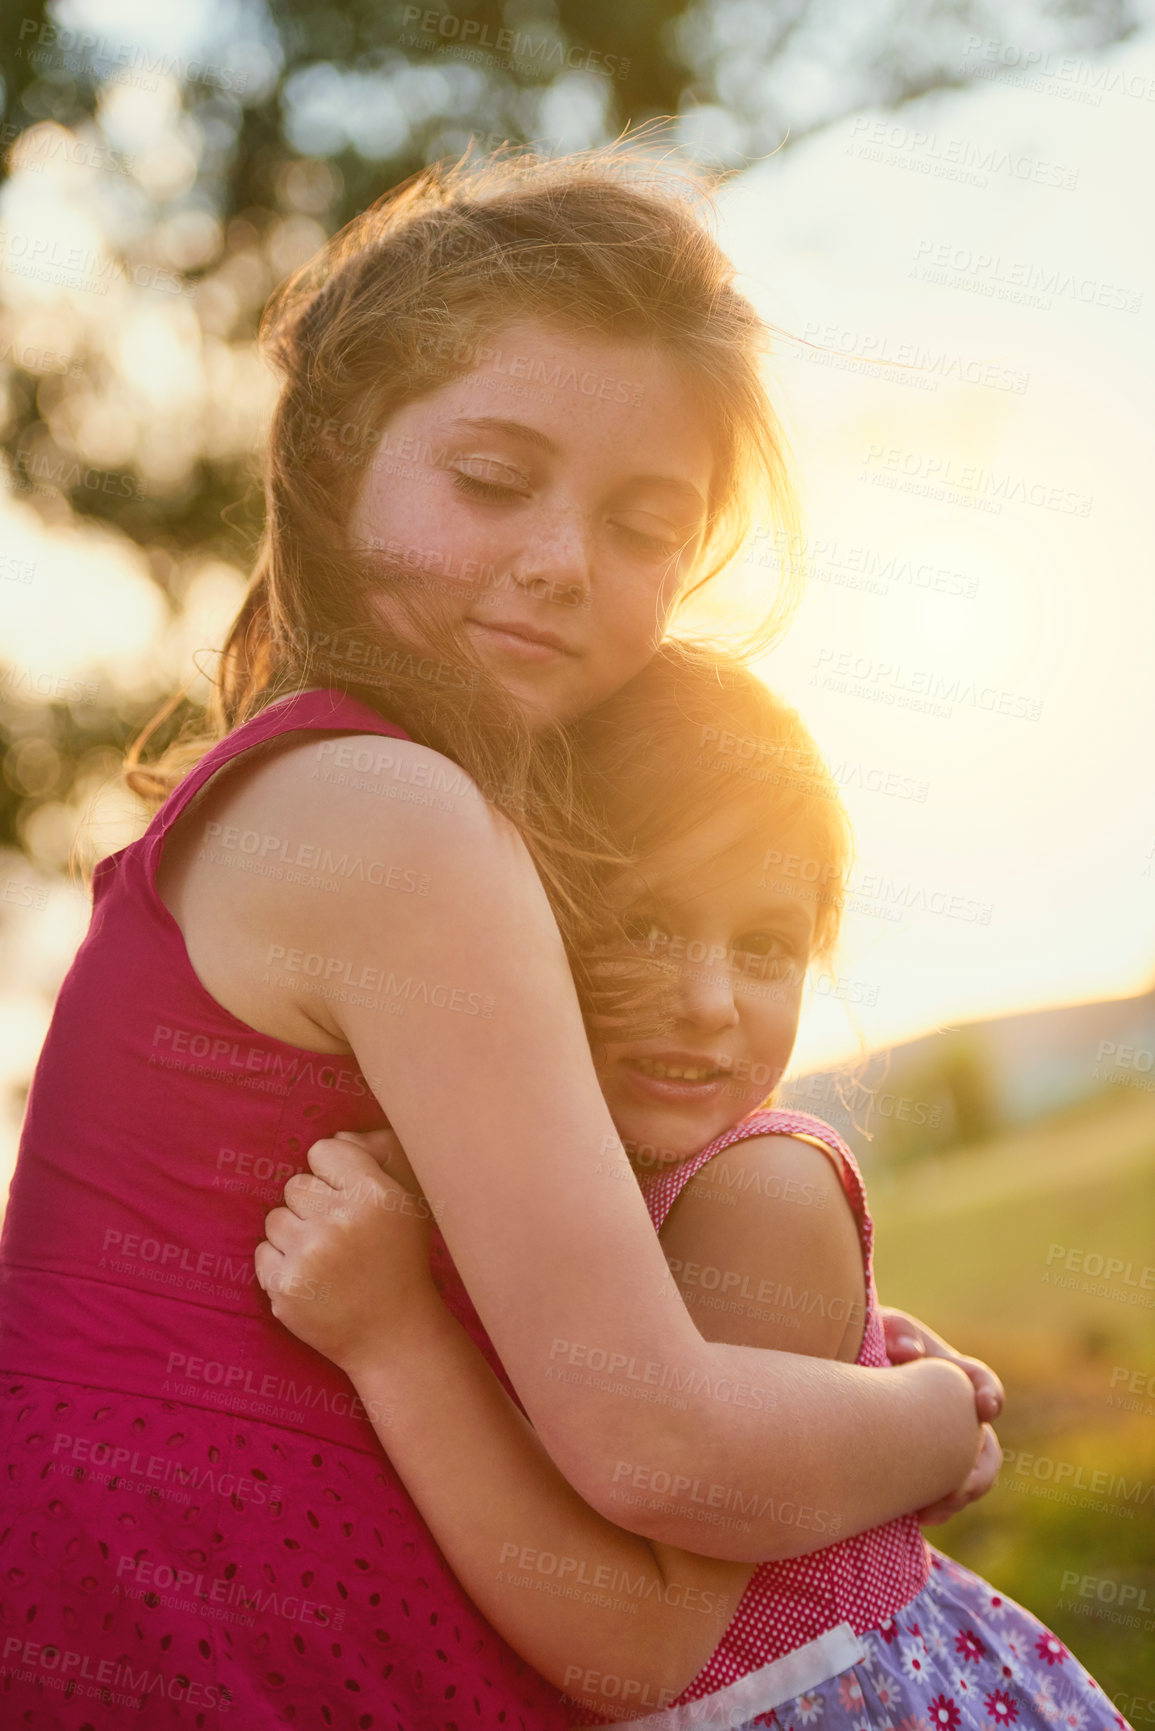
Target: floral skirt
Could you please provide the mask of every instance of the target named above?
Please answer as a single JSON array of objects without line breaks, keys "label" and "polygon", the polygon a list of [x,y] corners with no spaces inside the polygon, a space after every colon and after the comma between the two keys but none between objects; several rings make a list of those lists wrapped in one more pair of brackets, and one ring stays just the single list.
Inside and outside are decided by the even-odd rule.
[{"label": "floral skirt", "polygon": [[857,1636],[847,1623],[707,1697],[632,1722],[635,1731],[696,1731],[723,1726],[732,1731],[991,1731],[1000,1726],[1029,1731],[1130,1731],[1126,1720],[1062,1642],[1025,1609],[952,1560],[928,1546],[932,1573],[927,1584],[896,1616],[879,1629]]}]

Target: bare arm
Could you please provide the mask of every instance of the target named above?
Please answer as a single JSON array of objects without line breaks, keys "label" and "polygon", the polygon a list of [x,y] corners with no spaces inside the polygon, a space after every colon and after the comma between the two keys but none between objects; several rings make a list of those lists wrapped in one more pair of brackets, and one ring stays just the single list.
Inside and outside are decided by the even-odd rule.
[{"label": "bare arm", "polygon": [[[519,836],[444,759],[418,745],[370,736],[350,743],[385,761],[378,788],[421,785],[443,772],[441,803],[418,804],[371,791],[372,775],[321,780],[323,746],[314,741],[287,749],[243,778],[216,815],[263,832],[311,839],[352,857],[394,860],[429,886],[420,903],[349,875],[336,895],[283,883],[202,865],[196,928],[209,936],[189,953],[208,988],[256,1027],[290,1003],[301,1019],[300,1044],[352,1050],[402,1141],[472,1298],[549,1455],[592,1507],[652,1540],[691,1547],[701,1539],[695,1511],[671,1507],[659,1483],[703,1480],[758,1508],[746,1531],[716,1529],[716,1548],[735,1561],[793,1554],[799,1534],[776,1513],[783,1501],[832,1510],[843,1532],[858,1531],[949,1492],[966,1476],[979,1444],[970,1383],[950,1363],[920,1361],[884,1377],[856,1367],[704,1340],[678,1297],[595,1078],[567,963],[546,898]],[[678,1395],[678,1406],[623,1397],[590,1367],[602,1362]],[[341,994],[322,996],[315,987],[331,979]],[[624,1507],[619,1494],[628,1479],[633,1501]]]},{"label": "bare arm", "polygon": [[[750,1137],[726,1150],[695,1175],[681,1193],[664,1224],[661,1239],[683,1297],[702,1333],[708,1338],[848,1360],[858,1356],[866,1315],[866,1287],[859,1232],[832,1155],[797,1137]],[[962,1356],[915,1318],[880,1309],[890,1357],[892,1341],[905,1360],[919,1353],[955,1362],[972,1382],[979,1416],[994,1417],[1001,1408],[1004,1391],[987,1365]],[[989,1423],[983,1423],[979,1452],[968,1477],[951,1493],[930,1507],[911,1506],[924,1524],[939,1524],[988,1492],[996,1478],[1002,1454]],[[825,1516],[799,1509],[799,1520],[815,1519],[825,1531]],[[800,1533],[796,1553],[814,1548]]]},{"label": "bare arm", "polygon": [[866,1319],[866,1285],[859,1231],[833,1159],[814,1145],[787,1135],[762,1135],[734,1143],[699,1170],[682,1189],[662,1228],[660,1240],[683,1298],[701,1333],[709,1338],[853,1363],[859,1351]]},{"label": "bare arm", "polygon": [[589,1507],[568,1484],[473,1342],[439,1300],[428,1270],[428,1228],[418,1203],[378,1167],[389,1137],[381,1135],[319,1142],[309,1153],[317,1179],[293,1178],[286,1187],[286,1205],[270,1213],[256,1268],[287,1326],[346,1370],[388,1455],[463,1587],[485,1616],[540,1674],[611,1718],[668,1705],[701,1669],[729,1621],[754,1566],[677,1551],[624,1530]]},{"label": "bare arm", "polygon": [[[428,1275],[427,1233],[408,1197],[375,1163],[412,1178],[395,1137],[382,1133],[315,1144],[309,1159],[322,1181],[291,1180],[257,1259],[267,1285],[287,1287],[282,1318],[316,1348],[342,1363],[395,1466],[467,1593],[516,1650],[544,1676],[608,1718],[669,1706],[700,1671],[724,1632],[753,1568],[665,1546],[626,1532],[586,1505],[559,1472],[470,1339],[435,1297]],[[694,1176],[675,1204],[662,1236],[684,1300],[704,1335],[760,1348],[853,1359],[859,1351],[866,1312],[866,1286],[859,1232],[832,1160],[818,1149],[792,1138],[765,1135],[735,1145]],[[741,1525],[746,1512],[706,1483],[694,1483],[666,1492],[698,1517],[701,1548],[710,1549],[714,1525]],[[831,1510],[798,1505],[778,1510],[802,1553],[834,1541],[839,1522]],[[323,1306],[291,1295],[327,1292]]]},{"label": "bare arm", "polygon": [[590,1508],[560,1473],[461,1325],[442,1308],[440,1316],[406,1330],[348,1373],[368,1411],[388,1415],[376,1428],[380,1439],[465,1591],[517,1652],[557,1686],[611,1718],[624,1717],[623,1708],[655,1710],[670,1705],[706,1663],[731,1619],[755,1564],[722,1561],[646,1540]]}]

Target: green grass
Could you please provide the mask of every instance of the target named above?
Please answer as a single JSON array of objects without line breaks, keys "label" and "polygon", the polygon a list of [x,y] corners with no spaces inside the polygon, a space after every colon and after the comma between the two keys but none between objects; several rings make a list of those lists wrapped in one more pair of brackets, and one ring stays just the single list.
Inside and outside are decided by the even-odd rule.
[{"label": "green grass", "polygon": [[[890,1175],[868,1173],[877,1232],[876,1271],[882,1298],[916,1313],[959,1346],[991,1361],[1008,1387],[1007,1409],[997,1429],[1004,1448],[1016,1451],[989,1497],[946,1526],[929,1530],[930,1540],[1027,1606],[1059,1634],[1112,1697],[1155,1696],[1155,1395],[1139,1397],[1139,1411],[1117,1372],[1155,1376],[1155,1284],[1143,1287],[1144,1269],[1155,1264],[1155,1099],[1119,1091],[1021,1131]],[[1065,1270],[1070,1250],[1123,1263],[1109,1282]],[[1063,1579],[1073,1573],[1090,1582],[1087,1598]],[[1129,1604],[1118,1606],[1118,1589],[1127,1587]]]}]

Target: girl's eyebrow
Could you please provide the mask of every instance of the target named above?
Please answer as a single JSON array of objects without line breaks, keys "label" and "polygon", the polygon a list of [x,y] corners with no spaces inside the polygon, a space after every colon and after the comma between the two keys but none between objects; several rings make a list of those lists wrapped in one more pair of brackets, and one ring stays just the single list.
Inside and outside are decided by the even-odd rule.
[{"label": "girl's eyebrow", "polygon": [[[806,936],[813,926],[812,899],[793,896],[760,896],[750,902],[737,923],[744,925],[783,925],[795,928],[800,936]],[[623,911],[636,917],[666,918],[676,925],[685,896],[679,894],[679,888],[646,880],[623,904]]]},{"label": "girl's eyebrow", "polygon": [[790,904],[778,901],[759,903],[752,917],[754,921],[763,920],[769,924],[779,924],[797,928],[800,933],[808,929],[812,923],[812,919],[808,917],[807,906],[801,906],[796,900]]},{"label": "girl's eyebrow", "polygon": [[482,430],[500,432],[554,455],[559,453],[560,447],[551,439],[537,428],[506,418],[486,416],[482,417],[456,417],[451,424],[455,426],[465,426]]},{"label": "girl's eyebrow", "polygon": [[[504,417],[484,416],[480,417],[457,417],[449,424],[482,430],[499,432],[552,455],[559,455],[560,446],[537,428]],[[630,476],[625,484],[641,484],[658,485],[680,492],[694,501],[704,513],[706,507],[705,501],[697,488],[690,482],[677,477],[652,474]]]}]

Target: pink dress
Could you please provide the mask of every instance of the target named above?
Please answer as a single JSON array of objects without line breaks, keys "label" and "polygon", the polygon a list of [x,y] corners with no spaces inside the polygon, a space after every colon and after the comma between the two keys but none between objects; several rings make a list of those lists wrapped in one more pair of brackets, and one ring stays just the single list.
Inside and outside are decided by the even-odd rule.
[{"label": "pink dress", "polygon": [[[722,1639],[702,1671],[673,1702],[632,1699],[634,1731],[687,1731],[725,1726],[737,1731],[992,1731],[1000,1725],[1019,1731],[1128,1731],[1125,1719],[1061,1641],[1028,1611],[925,1542],[914,1516],[906,1516],[801,1557],[759,1565]],[[641,1186],[656,1230],[660,1230],[681,1191],[696,1172],[741,1140],[774,1133],[813,1141],[833,1155],[860,1231],[866,1280],[866,1318],[857,1364],[883,1369],[888,1363],[872,1267],[873,1229],[861,1174],[848,1147],[829,1126],[805,1113],[769,1110],[754,1113],[679,1167],[642,1175]],[[741,1520],[742,1510],[731,1497],[712,1498],[710,1486],[695,1486],[689,1496],[701,1504],[705,1555],[711,1523]],[[797,1315],[825,1302],[820,1293],[772,1286],[758,1300]],[[829,1513],[800,1506],[788,1516],[810,1532],[834,1531]],[[606,1723],[597,1714],[577,1709],[573,1724]],[[736,1184],[726,1190],[741,1205]]]},{"label": "pink dress", "polygon": [[[437,797],[407,784],[388,747],[401,732],[361,704],[329,690],[279,702],[219,742],[171,795],[142,838],[98,866],[90,928],[62,987],[33,1083],[0,1255],[0,1726],[40,1731],[236,1725],[246,1731],[289,1725],[345,1731],[554,1731],[568,1722],[560,1693],[514,1654],[462,1591],[388,1461],[347,1379],[273,1320],[252,1266],[265,1215],[317,1136],[382,1124],[382,1113],[353,1059],[305,1050],[256,1032],[218,1005],[196,978],[179,928],[155,891],[155,871],[166,831],[218,768],[260,742],[296,732],[381,734],[379,762],[366,766],[386,792],[406,799]],[[315,858],[289,839],[277,850],[243,853],[265,875],[369,872],[377,862]],[[436,1264],[444,1295],[510,1388],[437,1234]]]},{"label": "pink dress", "polygon": [[[338,692],[319,692],[276,704],[220,742],[179,786],[139,840],[98,866],[91,927],[62,988],[34,1080],[0,1253],[0,1726],[30,1731],[111,1731],[234,1724],[246,1731],[289,1725],[352,1731],[559,1731],[582,1717],[499,1637],[461,1589],[387,1459],[347,1379],[273,1320],[251,1261],[267,1214],[319,1135],[378,1126],[384,1118],[354,1060],[309,1051],[256,1032],[223,1009],[198,982],[178,927],[154,889],[164,833],[219,767],[261,742],[299,731],[384,735],[376,760],[353,766],[402,799],[437,797],[407,782],[387,743],[401,732]],[[1047,1634],[1029,1615],[924,1546],[908,1520],[756,1574],[716,1654],[661,1724],[871,1726],[897,1723],[902,1699],[915,1727],[957,1731],[955,1699],[996,1651],[1007,1671],[982,1718],[965,1703],[965,1725],[1056,1723],[1066,1701],[1095,1705],[1080,1731],[1123,1724],[1053,1636],[1044,1665],[1027,1647]],[[869,1260],[870,1228],[853,1159],[817,1120],[772,1114],[749,1120],[647,1190],[656,1228],[691,1173],[735,1140],[769,1130],[811,1136],[841,1151]],[[251,866],[267,875],[369,872],[378,862],[311,858],[290,839],[268,852],[256,836]],[[514,1394],[436,1231],[432,1263],[443,1295]],[[861,1363],[884,1363],[871,1281],[871,1312]],[[1026,1687],[1053,1691],[1054,1713],[1030,1717]],[[926,1677],[949,1681],[944,1650],[962,1681],[927,1694]],[[774,1654],[794,1669],[765,1680]]]}]

